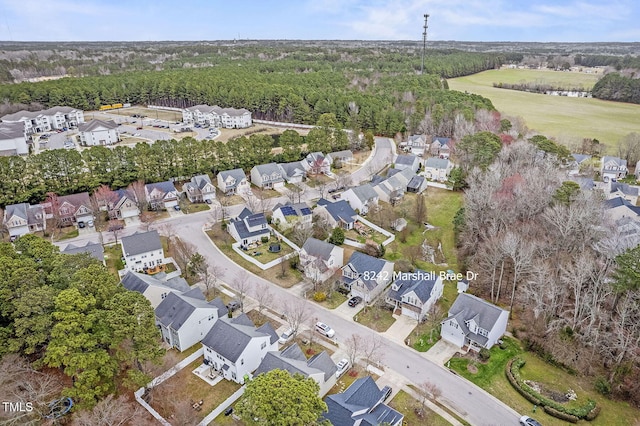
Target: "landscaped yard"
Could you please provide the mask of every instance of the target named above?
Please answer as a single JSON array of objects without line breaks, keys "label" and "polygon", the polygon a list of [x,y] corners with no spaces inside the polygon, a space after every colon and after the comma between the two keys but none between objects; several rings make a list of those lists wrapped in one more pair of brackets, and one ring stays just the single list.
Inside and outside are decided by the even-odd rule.
[{"label": "landscaped yard", "polygon": [[[349,298],[345,295],[337,291],[332,291],[327,297],[324,301],[319,302],[314,299],[314,292],[309,292],[309,299],[323,306],[328,309],[334,309],[336,308],[346,301]],[[323,291],[322,289],[318,289],[318,291]]]},{"label": "landscaped yard", "polygon": [[359,313],[354,316],[354,320],[378,332],[384,332],[395,322],[395,318],[393,318],[391,310],[376,305],[364,307]]},{"label": "landscaped yard", "polygon": [[[518,393],[508,381],[505,375],[505,366],[509,359],[518,354],[527,361],[521,372],[522,378],[526,380],[532,380],[542,384],[549,389],[564,393],[571,389],[575,391],[578,398],[573,404],[583,405],[589,398],[595,400],[602,409],[598,417],[589,423],[595,426],[621,425],[631,425],[640,423],[640,412],[626,403],[609,400],[596,392],[591,381],[583,377],[572,375],[556,367],[549,365],[532,353],[523,353],[518,341],[504,337],[507,349],[503,350],[496,346],[491,349],[491,357],[488,363],[471,362],[465,358],[455,358],[451,360],[450,368],[503,401],[520,413],[530,415],[545,425],[566,425],[567,423],[546,414],[541,408],[533,412],[533,405]],[[478,369],[475,374],[469,371],[469,364],[472,370]]]},{"label": "landscaped yard", "polygon": [[77,237],[79,234],[79,230],[75,227],[66,227],[61,229],[60,229],[58,233],[57,241],[60,241]]},{"label": "landscaped yard", "polygon": [[345,230],[345,238],[356,241],[363,244],[370,240],[374,241],[379,244],[385,241],[388,237],[374,230],[363,224],[360,224],[361,228],[365,235],[363,235],[354,229]]},{"label": "landscaped yard", "polygon": [[[252,256],[261,263],[265,264],[282,257],[293,252],[293,248],[287,244],[283,241],[278,241],[278,239],[272,236],[268,242],[262,244],[256,248],[249,250],[245,252],[247,255]],[[271,244],[280,244],[280,252],[270,252],[269,249],[271,246]],[[256,253],[260,253],[257,256]]]},{"label": "landscaped yard", "polygon": [[225,231],[223,231],[221,226],[218,222],[211,230],[207,231],[207,234],[217,247],[227,256],[233,261],[251,272],[265,279],[275,283],[285,288],[288,288],[298,283],[302,280],[302,274],[298,271],[289,267],[289,262],[284,262],[284,268],[285,276],[282,275],[283,265],[277,265],[264,271],[253,264],[247,261],[234,251],[231,245],[234,239]]},{"label": "landscaped yard", "polygon": [[197,212],[206,211],[210,210],[210,205],[205,203],[196,203],[184,202],[180,204],[182,212],[186,214],[197,213]]},{"label": "landscaped yard", "polygon": [[451,424],[435,412],[426,407],[424,410],[424,414],[421,418],[417,416],[415,409],[420,406],[420,402],[404,391],[400,390],[391,401],[385,403],[404,415],[403,425],[412,426],[430,425],[431,426],[446,426]]},{"label": "landscaped yard", "polygon": [[409,344],[415,349],[420,352],[427,352],[440,338],[440,324],[434,325],[428,322],[418,323],[409,336],[410,341]]}]

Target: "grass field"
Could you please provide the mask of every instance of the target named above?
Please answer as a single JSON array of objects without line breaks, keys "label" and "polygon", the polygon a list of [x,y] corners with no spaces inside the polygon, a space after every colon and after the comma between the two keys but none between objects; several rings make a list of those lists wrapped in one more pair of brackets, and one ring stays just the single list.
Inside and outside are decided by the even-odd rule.
[{"label": "grass field", "polygon": [[561,71],[529,69],[508,69],[504,68],[499,70],[492,70],[484,73],[490,85],[494,83],[507,83],[511,84],[522,83],[536,83],[565,88],[572,88],[584,90],[590,90],[602,76],[602,74],[573,72],[565,72]]},{"label": "grass field", "polygon": [[499,111],[505,115],[522,117],[529,128],[556,139],[569,147],[586,137],[596,138],[608,147],[608,153],[613,154],[615,146],[620,139],[631,132],[640,132],[640,105],[615,102],[589,98],[572,98],[531,93],[495,88],[491,84],[501,82],[540,81],[551,82],[577,75],[579,80],[591,75],[585,74],[530,70],[491,70],[469,76],[448,80],[449,87],[454,90],[478,94],[488,98]]}]

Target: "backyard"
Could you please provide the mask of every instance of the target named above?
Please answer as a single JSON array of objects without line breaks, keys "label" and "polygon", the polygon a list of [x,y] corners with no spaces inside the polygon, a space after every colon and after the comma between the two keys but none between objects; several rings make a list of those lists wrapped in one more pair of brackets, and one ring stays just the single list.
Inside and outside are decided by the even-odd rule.
[{"label": "backyard", "polygon": [[[263,243],[254,249],[250,249],[244,253],[250,256],[252,256],[264,265],[272,261],[287,255],[293,252],[293,248],[283,241],[279,241],[275,236],[271,236],[268,242]],[[279,245],[279,251],[271,251],[271,247],[276,244]]]},{"label": "backyard", "polygon": [[124,268],[124,265],[122,261],[122,253],[121,244],[113,244],[104,247],[104,256],[107,269],[118,278],[118,271]]}]

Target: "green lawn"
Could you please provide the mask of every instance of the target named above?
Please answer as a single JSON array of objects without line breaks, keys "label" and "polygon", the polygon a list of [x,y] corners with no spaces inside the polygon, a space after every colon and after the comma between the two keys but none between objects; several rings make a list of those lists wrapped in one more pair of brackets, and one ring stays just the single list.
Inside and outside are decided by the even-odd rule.
[{"label": "green lawn", "polygon": [[208,204],[204,203],[194,203],[185,202],[181,203],[181,210],[186,214],[196,213],[198,212],[211,210]]},{"label": "green lawn", "polygon": [[[327,297],[324,301],[320,302],[316,302],[313,298],[313,293],[310,291],[309,296],[310,300],[323,306],[328,309],[335,309],[347,300],[347,296],[337,291],[332,291],[330,296]],[[320,288],[319,291],[323,291]]]},{"label": "green lawn", "polygon": [[370,228],[363,224],[360,224],[368,230],[368,235],[364,236],[358,233],[355,229],[347,230],[345,232],[345,238],[353,240],[363,244],[370,240],[374,241],[379,244],[385,241],[388,237]]},{"label": "green lawn", "polygon": [[116,244],[104,247],[104,255],[107,268],[112,273],[117,277],[118,275],[118,270],[124,269],[124,265],[121,259],[122,257],[122,250],[120,244]]},{"label": "green lawn", "polygon": [[375,331],[380,332],[386,331],[395,321],[392,315],[392,311],[388,309],[379,307],[374,305],[375,306],[367,306],[354,316],[355,321],[370,328]]},{"label": "green lawn", "polygon": [[541,70],[525,69],[512,69],[505,68],[497,70],[492,70],[482,73],[482,79],[490,85],[494,83],[506,83],[510,84],[531,83],[542,84],[566,88],[573,88],[583,90],[591,90],[595,84],[602,76],[602,74],[558,71],[545,69]]},{"label": "green lawn", "polygon": [[58,237],[57,240],[60,241],[73,238],[78,237],[79,233],[78,229],[74,227],[66,227],[62,229],[61,229]]},{"label": "green lawn", "polygon": [[404,419],[403,424],[409,426],[419,426],[423,425],[438,426],[446,426],[451,424],[449,422],[435,412],[426,407],[425,413],[421,419],[415,412],[415,408],[419,406],[420,402],[407,393],[401,390],[391,401],[385,403],[404,415]]},{"label": "green lawn", "polygon": [[[263,243],[255,249],[248,250],[246,254],[250,256],[254,253],[261,253],[258,255],[253,257],[257,260],[263,264],[265,264],[293,252],[293,248],[287,244],[283,241],[279,241],[275,238],[271,237],[267,243]],[[281,248],[280,252],[274,253],[270,252],[269,249],[271,243],[279,243]]]},{"label": "green lawn", "polygon": [[640,114],[640,105],[601,100],[590,98],[573,98],[530,93],[492,87],[493,82],[505,82],[536,81],[541,78],[547,81],[569,78],[580,74],[560,72],[549,77],[544,77],[551,71],[509,70],[492,70],[468,76],[448,80],[449,87],[453,90],[464,91],[481,95],[490,99],[495,107],[503,114],[522,117],[530,128],[550,137],[556,137],[559,142],[570,145],[585,138],[596,138],[608,147],[608,154],[614,154],[614,148],[619,140],[627,134],[638,131],[638,118]]}]

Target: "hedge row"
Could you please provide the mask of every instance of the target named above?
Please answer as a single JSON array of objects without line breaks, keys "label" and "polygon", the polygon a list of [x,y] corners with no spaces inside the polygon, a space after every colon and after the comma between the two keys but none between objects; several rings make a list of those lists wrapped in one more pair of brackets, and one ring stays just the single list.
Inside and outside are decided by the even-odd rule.
[{"label": "hedge row", "polygon": [[574,423],[581,419],[592,420],[599,414],[600,409],[593,400],[589,399],[583,406],[576,408],[569,408],[552,400],[545,397],[526,384],[522,379],[520,373],[520,369],[525,365],[525,361],[521,358],[517,357],[508,362],[505,371],[508,380],[515,389],[529,401],[535,404],[543,407],[548,414],[557,418]]}]

